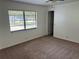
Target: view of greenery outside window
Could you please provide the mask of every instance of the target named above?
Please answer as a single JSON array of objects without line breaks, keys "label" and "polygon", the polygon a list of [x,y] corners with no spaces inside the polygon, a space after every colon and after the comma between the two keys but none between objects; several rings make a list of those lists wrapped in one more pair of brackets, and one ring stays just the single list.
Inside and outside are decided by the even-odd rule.
[{"label": "view of greenery outside window", "polygon": [[9,16],[10,27],[10,31],[15,31],[27,29],[37,28],[37,12],[27,11],[20,11],[12,10],[8,10]]},{"label": "view of greenery outside window", "polygon": [[37,13],[35,12],[31,12],[33,11],[29,12],[31,11],[25,11],[25,19],[26,25],[26,29],[36,28],[37,26],[37,20],[36,22],[37,19],[37,15],[36,17]]}]

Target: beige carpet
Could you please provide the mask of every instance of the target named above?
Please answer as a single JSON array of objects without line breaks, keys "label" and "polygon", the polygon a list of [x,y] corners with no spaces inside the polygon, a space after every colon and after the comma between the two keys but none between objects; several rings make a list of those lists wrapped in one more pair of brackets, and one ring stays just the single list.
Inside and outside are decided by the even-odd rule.
[{"label": "beige carpet", "polygon": [[56,39],[50,36],[46,36],[48,37],[44,37],[33,40],[19,45],[9,48],[5,49],[0,51],[0,59],[79,59],[79,44],[67,41],[59,39]]}]

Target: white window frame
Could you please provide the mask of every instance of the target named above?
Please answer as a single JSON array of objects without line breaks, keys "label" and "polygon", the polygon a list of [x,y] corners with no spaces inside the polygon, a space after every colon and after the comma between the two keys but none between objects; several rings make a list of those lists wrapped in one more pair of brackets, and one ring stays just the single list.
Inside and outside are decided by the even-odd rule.
[{"label": "white window frame", "polygon": [[[19,10],[15,10],[11,9],[13,10],[9,9],[8,12],[8,16],[10,16],[9,13],[9,11],[22,11],[23,13],[23,18],[24,24],[23,22],[24,26],[24,29],[14,30],[12,31],[11,29],[11,25],[10,28],[11,33],[12,32],[17,31],[28,30],[32,29],[36,29],[37,27],[37,12],[35,11],[31,11]],[[31,27],[27,29],[26,26],[27,26],[25,16],[25,12],[35,12],[35,27]],[[10,18],[9,20],[9,26],[10,24]]]}]

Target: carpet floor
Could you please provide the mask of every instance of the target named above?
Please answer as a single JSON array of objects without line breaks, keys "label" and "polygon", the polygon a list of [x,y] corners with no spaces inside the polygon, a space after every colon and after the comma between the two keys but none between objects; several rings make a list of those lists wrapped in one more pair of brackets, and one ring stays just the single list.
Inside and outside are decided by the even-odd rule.
[{"label": "carpet floor", "polygon": [[0,59],[79,59],[79,44],[64,40],[60,39],[53,38],[52,36],[48,36],[44,37],[38,38],[34,40],[33,40],[20,44],[19,45],[8,48],[1,50],[0,51]]}]

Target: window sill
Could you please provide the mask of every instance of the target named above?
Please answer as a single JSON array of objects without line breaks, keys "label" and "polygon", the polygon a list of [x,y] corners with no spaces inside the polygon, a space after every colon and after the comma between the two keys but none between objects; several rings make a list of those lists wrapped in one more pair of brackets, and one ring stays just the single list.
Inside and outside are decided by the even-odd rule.
[{"label": "window sill", "polygon": [[18,30],[14,31],[9,31],[12,33],[17,32],[26,31],[36,29],[38,28],[29,28],[27,29]]}]

